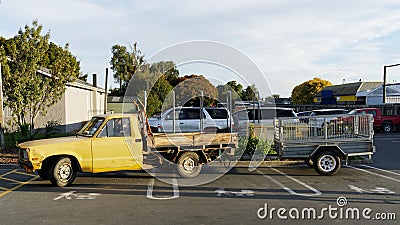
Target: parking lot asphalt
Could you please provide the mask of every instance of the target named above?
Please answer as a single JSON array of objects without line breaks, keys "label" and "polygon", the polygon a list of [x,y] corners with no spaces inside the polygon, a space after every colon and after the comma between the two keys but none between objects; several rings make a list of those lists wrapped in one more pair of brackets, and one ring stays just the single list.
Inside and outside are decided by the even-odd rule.
[{"label": "parking lot asphalt", "polygon": [[[39,224],[183,224],[191,223],[198,224],[398,224],[398,211],[400,203],[400,166],[399,161],[400,133],[386,135],[377,133],[375,140],[377,151],[374,155],[372,164],[357,163],[346,165],[333,177],[320,176],[312,169],[301,163],[282,165],[267,164],[254,170],[245,166],[235,167],[228,173],[212,182],[197,186],[182,186],[178,178],[166,175],[165,179],[171,181],[166,183],[156,179],[145,172],[126,171],[117,173],[87,174],[79,174],[73,185],[66,188],[52,187],[48,181],[43,181],[34,174],[26,174],[21,170],[13,167],[0,169],[0,216],[2,224],[20,224],[24,223]],[[212,168],[205,172],[212,173]]]}]

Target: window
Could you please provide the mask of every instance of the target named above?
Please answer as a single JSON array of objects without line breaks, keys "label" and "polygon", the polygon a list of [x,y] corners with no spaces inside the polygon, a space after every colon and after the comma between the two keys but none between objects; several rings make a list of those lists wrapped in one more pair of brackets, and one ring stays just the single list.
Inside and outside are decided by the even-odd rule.
[{"label": "window", "polygon": [[99,137],[116,137],[131,136],[131,129],[130,122],[129,118],[115,118],[117,119],[112,119],[107,122],[98,136]]},{"label": "window", "polygon": [[207,108],[206,110],[210,115],[212,119],[228,119],[228,111],[224,108]]},{"label": "window", "polygon": [[[175,111],[175,119],[178,120],[182,120],[186,118],[185,113],[183,110],[177,109]],[[173,110],[167,114],[165,118],[165,120],[172,120],[174,119],[173,114]]]},{"label": "window", "polygon": [[[185,110],[186,112],[186,119],[195,119],[199,120],[200,118],[200,109],[187,109]],[[204,119],[204,114],[203,117]]]},{"label": "window", "polygon": [[247,109],[248,111],[248,119],[251,120],[258,120],[259,116],[258,109],[253,110],[255,109],[253,108],[249,108]]},{"label": "window", "polygon": [[235,113],[234,112],[234,116],[235,116],[240,120],[248,120],[248,117],[247,110],[243,110],[239,111]]},{"label": "window", "polygon": [[78,135],[80,135],[92,137],[99,127],[100,127],[104,120],[104,118],[102,118],[94,117],[78,132]]},{"label": "window", "polygon": [[263,120],[272,119],[276,116],[276,113],[274,109],[262,109],[261,112],[261,116]]},{"label": "window", "polygon": [[292,112],[294,111],[288,110],[279,110],[278,108],[277,113],[277,117],[295,117],[294,113]]},{"label": "window", "polygon": [[373,117],[376,117],[377,115],[376,111],[374,110],[368,110],[368,112],[366,113],[373,115]]}]

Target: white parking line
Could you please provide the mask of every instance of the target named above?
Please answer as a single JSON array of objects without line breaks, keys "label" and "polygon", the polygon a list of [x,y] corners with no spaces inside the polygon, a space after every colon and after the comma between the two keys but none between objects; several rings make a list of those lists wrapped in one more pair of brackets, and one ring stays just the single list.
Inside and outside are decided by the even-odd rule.
[{"label": "white parking line", "polygon": [[149,183],[147,193],[147,198],[155,200],[166,200],[175,199],[179,197],[179,192],[177,180],[174,177],[172,181],[173,187],[173,196],[169,197],[162,197],[164,198],[159,197],[155,197],[153,196],[154,180],[156,179],[152,178]]},{"label": "white parking line", "polygon": [[388,170],[386,170],[379,168],[375,167],[362,164],[359,166],[361,166],[373,169],[384,172],[399,176],[400,176],[400,174],[398,173],[393,172]]},{"label": "white parking line", "polygon": [[380,174],[376,173],[363,169],[360,168],[347,165],[344,166],[346,167],[358,170],[364,172],[378,176],[384,178],[388,179],[393,181],[400,182],[400,180],[390,177]]},{"label": "white parking line", "polygon": [[311,194],[306,194],[298,193],[294,191],[288,187],[278,181],[270,176],[263,173],[257,169],[256,171],[260,174],[269,179],[276,184],[286,191],[293,195],[304,196],[308,197],[313,196],[317,196],[322,194],[321,192],[314,188],[308,185],[303,182],[296,179],[278,170],[271,167],[268,167],[286,177],[307,188],[313,192],[315,193]]}]

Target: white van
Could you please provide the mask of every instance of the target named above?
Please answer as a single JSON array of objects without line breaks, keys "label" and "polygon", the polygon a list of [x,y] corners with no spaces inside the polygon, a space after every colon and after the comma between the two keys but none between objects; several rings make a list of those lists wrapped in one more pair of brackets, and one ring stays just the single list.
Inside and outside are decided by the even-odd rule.
[{"label": "white van", "polygon": [[[175,107],[175,132],[198,132],[201,130],[200,107]],[[202,113],[203,123],[203,127],[204,131],[214,131],[216,132],[229,131],[231,124],[230,115],[229,111],[225,108],[220,108],[204,107]],[[173,123],[174,115],[173,108],[166,111],[159,116],[155,117],[149,118],[149,122],[152,132],[173,132]]]}]

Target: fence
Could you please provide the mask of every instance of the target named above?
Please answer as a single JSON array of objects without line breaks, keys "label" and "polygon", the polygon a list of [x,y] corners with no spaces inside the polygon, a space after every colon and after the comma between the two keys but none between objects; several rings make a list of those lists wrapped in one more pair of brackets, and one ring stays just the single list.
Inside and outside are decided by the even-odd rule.
[{"label": "fence", "polygon": [[319,141],[328,142],[332,141],[333,142],[337,140],[361,138],[372,139],[374,134],[373,129],[373,119],[372,115],[330,115],[326,116],[298,117],[297,119],[289,118],[277,118],[274,122],[274,138],[282,142],[314,142]]}]

